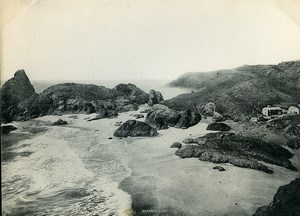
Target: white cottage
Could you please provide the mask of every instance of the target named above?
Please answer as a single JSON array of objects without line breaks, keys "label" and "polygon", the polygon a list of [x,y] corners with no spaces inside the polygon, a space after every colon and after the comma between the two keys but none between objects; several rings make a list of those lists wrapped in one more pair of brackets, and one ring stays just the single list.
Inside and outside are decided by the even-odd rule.
[{"label": "white cottage", "polygon": [[278,116],[283,114],[283,112],[282,108],[278,107],[272,107],[268,105],[268,106],[263,108],[262,110],[262,114],[265,116]]},{"label": "white cottage", "polygon": [[294,106],[290,106],[288,110],[288,114],[299,114],[299,108],[298,108]]}]

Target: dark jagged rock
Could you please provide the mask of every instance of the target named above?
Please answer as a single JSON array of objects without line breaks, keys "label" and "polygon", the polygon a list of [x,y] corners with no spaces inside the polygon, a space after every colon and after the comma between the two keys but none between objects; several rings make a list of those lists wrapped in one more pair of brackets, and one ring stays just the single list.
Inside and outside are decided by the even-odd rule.
[{"label": "dark jagged rock", "polygon": [[149,93],[149,98],[148,105],[151,106],[152,106],[159,103],[164,100],[162,94],[158,91],[153,90],[151,89]]},{"label": "dark jagged rock", "polygon": [[176,125],[180,118],[180,113],[177,111],[170,109],[164,105],[156,104],[151,109],[147,114],[145,122],[157,129],[160,129],[166,126],[168,127],[169,126],[173,127]]},{"label": "dark jagged rock", "polygon": [[165,129],[169,127],[173,127],[182,128],[184,129],[192,126],[198,123],[201,119],[201,115],[199,114],[197,109],[193,107],[181,112],[175,110],[169,109],[169,108],[165,106],[160,104],[155,104],[148,113],[145,121],[153,127],[159,129]]},{"label": "dark jagged rock", "polygon": [[61,125],[66,125],[67,123],[68,122],[61,119],[60,119],[58,120],[51,125],[55,125],[58,126]]},{"label": "dark jagged rock", "polygon": [[263,140],[243,136],[232,133],[224,132],[219,132],[217,133],[211,133],[194,139],[190,138],[183,142],[190,144],[176,151],[176,155],[182,158],[193,157],[199,158],[200,160],[213,162],[216,163],[230,163],[236,166],[260,170],[264,171],[268,173],[274,172],[266,166],[257,161],[262,161],[284,167],[291,170],[297,170],[289,160],[294,155],[286,149],[278,145],[262,141]]},{"label": "dark jagged rock", "polygon": [[3,84],[1,91],[1,107],[2,113],[1,117],[3,122],[9,122],[16,119],[20,112],[24,111],[25,109],[20,103],[31,97],[35,97],[36,95],[34,88],[30,82],[24,70],[19,70],[13,75],[15,76]]},{"label": "dark jagged rock", "polygon": [[284,115],[286,116],[281,116],[270,120],[267,122],[266,127],[272,132],[280,135],[287,140],[286,145],[291,148],[294,149],[299,149],[300,147],[300,115]]},{"label": "dark jagged rock", "polygon": [[124,97],[123,95],[123,97],[119,97],[116,99],[112,101],[114,109],[115,109],[119,112],[121,112],[134,111],[138,109],[138,105],[139,105],[134,98],[134,97],[129,98],[129,96]]},{"label": "dark jagged rock", "polygon": [[147,94],[142,90],[137,87],[136,86],[136,85],[130,83],[128,84],[120,84],[116,86],[113,90],[115,90],[121,92],[127,96],[131,97],[133,101],[137,103],[138,104],[144,104],[148,102],[148,98],[149,98],[148,94]]},{"label": "dark jagged rock", "polygon": [[286,130],[285,132],[290,134],[294,136],[299,136],[300,134],[300,115],[285,115],[269,120],[267,123],[267,127],[268,127],[275,130],[281,130],[285,129]]},{"label": "dark jagged rock", "polygon": [[275,195],[272,202],[269,205],[265,206],[259,207],[255,213],[254,216],[298,216],[300,212],[300,178],[296,178],[296,179],[290,182],[289,184],[282,186],[279,187],[276,194]]},{"label": "dark jagged rock", "polygon": [[183,145],[179,142],[175,142],[169,147],[172,148],[179,148],[179,150],[182,146]]},{"label": "dark jagged rock", "polygon": [[219,131],[227,131],[231,130],[231,127],[224,123],[212,123],[208,125],[206,129],[206,130]]},{"label": "dark jagged rock", "polygon": [[4,125],[6,126],[1,126],[1,133],[5,135],[11,133],[9,132],[13,131],[18,129],[12,125]]},{"label": "dark jagged rock", "polygon": [[216,169],[220,171],[225,171],[225,168],[221,166],[214,166],[213,169]]},{"label": "dark jagged rock", "polygon": [[122,92],[116,92],[110,89],[106,88],[102,86],[98,86],[89,84],[84,84],[66,83],[52,86],[43,91],[39,96],[37,101],[30,108],[38,107],[40,115],[58,114],[77,113],[83,113],[88,114],[96,112],[98,107],[97,101],[100,101],[114,99],[122,95]]},{"label": "dark jagged rock", "polygon": [[194,107],[190,108],[186,109],[188,110],[183,111],[180,113],[180,117],[176,125],[175,126],[176,128],[180,128],[185,129],[195,125],[200,122],[201,118],[201,116],[197,109]]},{"label": "dark jagged rock", "polygon": [[145,137],[149,136],[150,137],[158,135],[157,131],[149,125],[147,123],[134,120],[129,120],[124,123],[115,131],[114,136],[119,137],[129,137],[127,136],[136,137],[141,137],[139,136]]},{"label": "dark jagged rock", "polygon": [[96,115],[96,117],[90,119],[87,121],[92,121],[101,119],[106,118],[113,118],[118,116],[118,114],[116,110],[104,110],[100,112]]},{"label": "dark jagged rock", "polygon": [[300,147],[300,138],[291,138],[287,143],[287,145],[289,148],[298,150]]},{"label": "dark jagged rock", "polygon": [[135,119],[144,118],[144,115],[142,114],[134,114],[133,117],[137,118]]}]

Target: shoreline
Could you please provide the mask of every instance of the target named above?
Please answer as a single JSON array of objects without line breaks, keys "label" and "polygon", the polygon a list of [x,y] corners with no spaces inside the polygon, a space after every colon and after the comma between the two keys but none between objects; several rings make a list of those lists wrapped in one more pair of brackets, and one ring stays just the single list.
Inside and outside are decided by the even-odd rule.
[{"label": "shoreline", "polygon": [[[84,119],[88,116],[91,117],[95,115],[75,114],[80,117],[74,120],[69,118],[71,114],[60,116],[46,116],[36,119],[50,122],[61,118],[68,121],[69,125],[60,127],[53,126],[42,135],[55,134],[56,138],[63,139],[78,153],[82,148],[89,150],[84,153],[90,156],[90,151],[97,147],[102,147],[113,153],[116,158],[120,157],[120,166],[125,166],[128,172],[123,178],[116,175],[117,170],[107,174],[117,176],[118,181],[103,184],[99,182],[93,185],[94,188],[112,186],[124,193],[124,197],[121,192],[118,196],[121,200],[131,198],[122,204],[117,211],[119,215],[131,215],[135,212],[139,215],[226,215],[252,215],[258,207],[268,204],[272,199],[278,187],[288,183],[300,173],[287,170],[281,167],[270,165],[275,172],[270,175],[260,171],[241,168],[228,164],[219,164],[227,169],[224,173],[211,169],[217,164],[198,160],[194,158],[182,159],[175,155],[176,149],[171,149],[170,145],[176,141],[181,141],[186,138],[206,135],[207,120],[187,129],[170,128],[166,130],[159,130],[158,137],[131,137],[119,139],[112,136],[116,127],[113,123],[135,118],[131,115],[138,113],[146,107],[140,106],[138,110],[122,113],[116,118],[88,122]],[[299,168],[300,154],[296,151],[291,151],[296,155],[291,160]],[[86,134],[82,138],[72,137],[77,129]],[[96,168],[102,164],[96,163],[94,168],[84,162],[85,169],[90,170]],[[99,153],[95,153],[95,160],[99,158]],[[80,160],[85,159],[85,155],[81,155]],[[28,123],[36,121],[31,119]],[[109,140],[110,135],[114,138]]]}]

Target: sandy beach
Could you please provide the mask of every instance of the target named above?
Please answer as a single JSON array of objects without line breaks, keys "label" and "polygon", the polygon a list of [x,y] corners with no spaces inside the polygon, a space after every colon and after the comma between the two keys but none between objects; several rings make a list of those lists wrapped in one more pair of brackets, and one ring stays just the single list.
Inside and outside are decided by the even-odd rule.
[{"label": "sandy beach", "polygon": [[[3,209],[4,215],[19,215],[32,212],[38,215],[129,215],[134,212],[138,215],[252,215],[258,207],[270,203],[279,186],[286,184],[300,175],[299,172],[291,171],[281,167],[270,165],[275,173],[269,174],[255,170],[240,168],[227,164],[220,164],[227,170],[223,173],[213,169],[215,164],[198,160],[194,158],[182,159],[174,154],[176,150],[169,147],[173,142],[182,140],[188,137],[196,137],[206,134],[206,123],[200,123],[188,129],[169,128],[168,130],[160,130],[158,137],[133,138],[129,137],[121,139],[112,136],[116,129],[115,122],[134,119],[133,114],[139,113],[147,106],[141,106],[139,110],[120,114],[117,118],[99,120],[88,122],[86,118],[92,118],[95,114],[88,115],[78,114],[77,119],[69,118],[73,115],[55,116],[46,116],[24,122],[16,122],[12,123],[20,129],[10,134],[32,134],[31,138],[26,137],[7,149],[16,153],[28,152],[27,156],[19,154],[10,160],[2,162],[2,186],[6,186],[3,190]],[[69,122],[64,126],[51,126],[51,123],[60,118]],[[296,151],[291,151],[296,155],[292,160],[294,165],[299,169],[300,154]],[[31,128],[43,128],[42,132],[32,133]]]}]

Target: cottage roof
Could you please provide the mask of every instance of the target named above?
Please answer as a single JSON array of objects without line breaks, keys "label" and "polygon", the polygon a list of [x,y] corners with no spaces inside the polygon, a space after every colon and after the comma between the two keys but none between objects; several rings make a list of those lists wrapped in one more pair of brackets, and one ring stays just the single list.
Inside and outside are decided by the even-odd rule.
[{"label": "cottage roof", "polygon": [[300,109],[294,106],[290,106],[289,109],[290,110],[298,110]]},{"label": "cottage roof", "polygon": [[283,110],[279,107],[264,107],[264,109],[271,110]]}]

